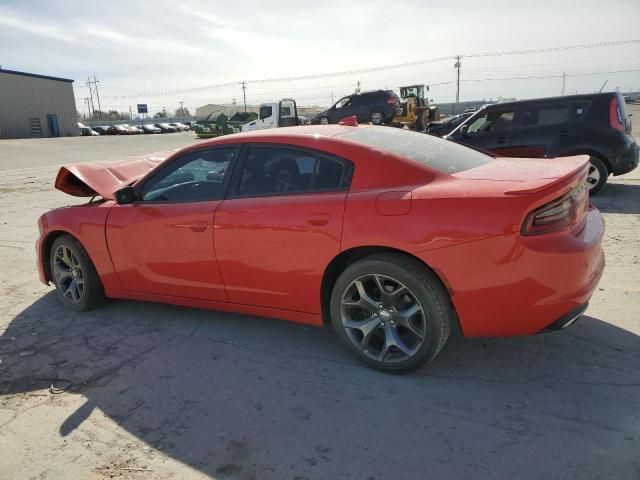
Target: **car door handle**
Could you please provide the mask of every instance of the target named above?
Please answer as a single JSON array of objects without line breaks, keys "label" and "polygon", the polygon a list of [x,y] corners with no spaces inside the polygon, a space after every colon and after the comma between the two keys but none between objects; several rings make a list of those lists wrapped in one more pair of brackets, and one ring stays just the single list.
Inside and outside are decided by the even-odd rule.
[{"label": "car door handle", "polygon": [[201,222],[195,221],[190,223],[182,224],[178,224],[174,225],[175,227],[184,228],[190,228],[192,231],[197,232],[202,232],[206,230],[207,228],[207,223],[205,222]]},{"label": "car door handle", "polygon": [[323,226],[328,224],[330,220],[330,215],[326,213],[317,213],[319,214],[314,214],[310,215],[307,219],[307,221],[310,225],[317,226]]},{"label": "car door handle", "polygon": [[508,141],[508,137],[507,136],[503,136],[498,138],[498,143],[506,143]]},{"label": "car door handle", "polygon": [[564,129],[566,130],[562,130],[559,132],[560,136],[566,136],[570,133],[569,130],[568,130]]}]

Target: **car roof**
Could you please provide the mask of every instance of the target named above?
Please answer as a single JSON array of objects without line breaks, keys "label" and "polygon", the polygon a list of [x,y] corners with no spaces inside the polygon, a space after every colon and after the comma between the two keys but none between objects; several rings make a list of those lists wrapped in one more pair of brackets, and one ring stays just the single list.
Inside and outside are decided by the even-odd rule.
[{"label": "car roof", "polygon": [[599,98],[607,98],[617,94],[614,92],[607,92],[605,93],[601,93],[583,94],[562,96],[550,97],[544,97],[505,102],[493,103],[483,107],[484,108],[497,108],[515,106],[522,104],[529,103],[563,102],[568,102],[572,101]]},{"label": "car roof", "polygon": [[286,143],[287,139],[296,138],[317,137],[334,137],[342,133],[349,131],[354,128],[370,128],[370,126],[360,126],[356,127],[343,125],[332,125],[309,125],[258,130],[245,132],[217,137],[208,140],[197,145],[207,145],[221,143],[249,143],[254,139],[264,142],[266,137],[275,142],[279,142]]}]

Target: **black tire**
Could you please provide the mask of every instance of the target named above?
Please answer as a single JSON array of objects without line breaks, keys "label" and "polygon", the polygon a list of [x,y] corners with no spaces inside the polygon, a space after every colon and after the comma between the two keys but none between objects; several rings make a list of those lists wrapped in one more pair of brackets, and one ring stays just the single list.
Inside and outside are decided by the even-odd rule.
[{"label": "black tire", "polygon": [[372,111],[370,116],[370,120],[373,125],[383,125],[385,121],[385,117],[383,112],[377,110],[373,110],[375,111]]},{"label": "black tire", "polygon": [[331,123],[329,118],[325,116],[319,118],[319,124],[323,125],[327,125]]},{"label": "black tire", "polygon": [[[90,310],[103,303],[106,299],[103,286],[95,268],[88,254],[82,245],[73,237],[69,235],[62,235],[55,240],[50,250],[50,267],[51,277],[56,289],[58,296],[67,308],[77,311],[85,311]],[[67,248],[75,258],[77,264],[76,273],[79,269],[79,274],[74,273],[71,275],[72,281],[82,280],[82,289],[76,288],[77,299],[72,298],[65,292],[69,292],[68,276],[61,279],[56,272],[56,261],[64,267],[68,265],[63,261],[62,257],[56,258],[56,254]]]},{"label": "black tire", "polygon": [[[595,195],[603,189],[607,182],[609,172],[604,162],[596,156],[590,156],[590,160],[589,173],[587,179],[587,185],[590,195]],[[593,175],[596,173],[597,171],[597,175]]]},{"label": "black tire", "polygon": [[[338,338],[351,353],[371,367],[388,372],[399,373],[410,371],[426,365],[434,359],[443,348],[455,323],[456,316],[451,304],[450,297],[437,276],[418,261],[400,254],[386,253],[368,256],[348,266],[338,279],[333,287],[330,304],[331,321]],[[415,353],[403,360],[391,362],[373,358],[369,346],[366,353],[356,345],[350,334],[353,330],[343,324],[344,298],[348,293],[354,282],[369,275],[377,275],[399,281],[411,294],[422,309],[421,315],[424,327],[424,338],[421,344],[415,346]],[[382,323],[376,328],[382,328],[382,332],[374,333],[386,337],[386,328],[400,328],[399,324],[392,327]],[[374,317],[366,317],[367,322]]]}]

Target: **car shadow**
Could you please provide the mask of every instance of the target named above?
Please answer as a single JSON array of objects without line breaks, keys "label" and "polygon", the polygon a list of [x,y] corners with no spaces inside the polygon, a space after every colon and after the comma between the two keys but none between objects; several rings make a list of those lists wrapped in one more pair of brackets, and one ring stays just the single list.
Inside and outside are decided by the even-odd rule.
[{"label": "car shadow", "polygon": [[601,192],[591,197],[591,201],[601,212],[606,213],[640,214],[640,184],[618,183],[608,183]]},{"label": "car shadow", "polygon": [[370,370],[346,354],[329,331],[273,320],[140,302],[112,301],[96,311],[80,314],[67,312],[51,291],[16,316],[0,338],[0,397],[47,388],[87,400],[57,427],[62,438],[90,427],[85,421],[96,408],[154,449],[212,477],[237,479],[382,478],[633,478],[640,470],[640,338],[636,334],[588,316],[565,331],[524,338],[458,340],[449,345],[430,367],[415,373],[398,376]]}]

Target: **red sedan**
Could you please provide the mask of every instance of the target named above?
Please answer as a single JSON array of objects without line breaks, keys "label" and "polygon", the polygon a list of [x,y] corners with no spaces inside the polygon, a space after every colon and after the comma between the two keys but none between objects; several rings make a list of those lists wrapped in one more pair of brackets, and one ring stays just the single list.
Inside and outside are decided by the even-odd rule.
[{"label": "red sedan", "polygon": [[559,159],[501,159],[431,136],[392,128],[336,125],[283,128],[221,137],[165,155],[118,162],[90,163],[61,167],[55,187],[71,195],[92,197],[90,203],[48,211],[39,219],[38,266],[42,282],[53,282],[63,303],[74,310],[92,309],[106,298],[137,299],[274,317],[320,326],[329,321],[345,347],[369,365],[389,371],[411,370],[432,360],[442,348],[453,328],[466,336],[501,336],[526,335],[567,326],[582,314],[604,268],[601,244],[604,228],[602,216],[589,202],[585,184],[588,156]]}]

